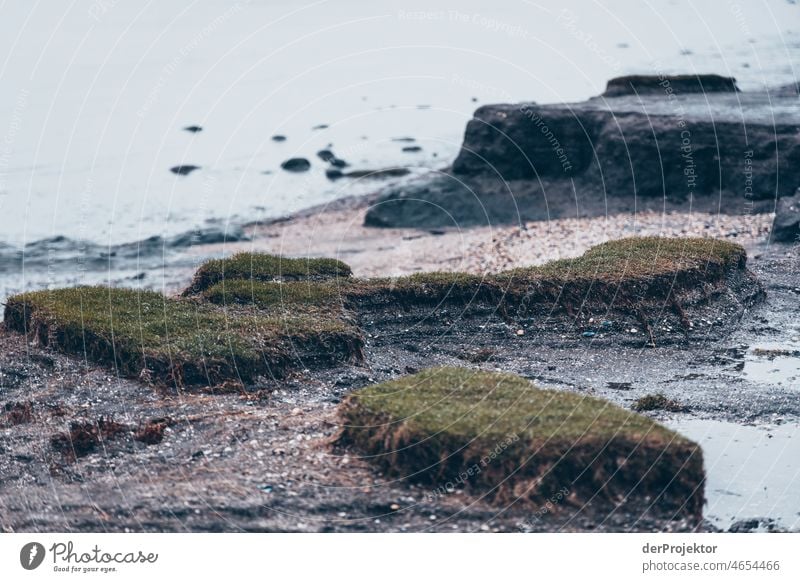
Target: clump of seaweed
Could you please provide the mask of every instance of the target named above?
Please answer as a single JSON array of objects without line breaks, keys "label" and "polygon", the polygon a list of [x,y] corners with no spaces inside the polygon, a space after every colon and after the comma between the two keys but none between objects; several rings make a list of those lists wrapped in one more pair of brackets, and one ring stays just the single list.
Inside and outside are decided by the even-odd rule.
[{"label": "clump of seaweed", "polygon": [[72,460],[86,456],[96,451],[101,442],[111,440],[131,431],[126,425],[111,420],[101,418],[97,421],[71,421],[68,432],[56,434],[50,438],[51,447],[57,452]]},{"label": "clump of seaweed", "polygon": [[638,412],[644,412],[658,410],[663,410],[671,412],[684,412],[688,409],[683,405],[676,401],[668,398],[662,393],[648,394],[637,399],[632,406],[632,409]]},{"label": "clump of seaweed", "polygon": [[540,389],[518,376],[456,368],[438,368],[359,390],[347,397],[340,406],[339,415],[342,426],[338,444],[356,449],[392,477],[403,477],[435,486],[459,478],[463,485],[499,502],[538,502],[567,487],[571,501],[582,504],[600,498],[617,504],[633,496],[650,499],[655,507],[699,520],[703,501],[704,474],[701,447],[648,418],[620,408],[608,402],[578,394]]},{"label": "clump of seaweed", "polygon": [[134,439],[147,445],[153,445],[161,443],[163,440],[165,431],[174,421],[169,418],[152,419],[141,426],[134,432]]},{"label": "clump of seaweed", "polygon": [[6,426],[17,426],[17,425],[30,423],[33,419],[33,414],[34,408],[32,402],[28,401],[24,402],[9,402],[4,405],[3,412],[4,412],[3,416]]}]

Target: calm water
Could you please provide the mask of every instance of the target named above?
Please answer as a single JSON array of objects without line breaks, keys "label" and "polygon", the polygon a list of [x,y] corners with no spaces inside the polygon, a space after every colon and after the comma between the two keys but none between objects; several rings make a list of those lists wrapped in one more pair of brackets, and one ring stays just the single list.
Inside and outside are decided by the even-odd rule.
[{"label": "calm water", "polygon": [[721,421],[690,419],[668,423],[670,427],[700,444],[703,450],[707,478],[706,485],[707,505],[704,511],[704,516],[718,527],[726,529],[739,520],[767,518],[774,519],[779,527],[794,530],[800,529],[800,496],[797,491],[800,468],[797,463],[800,453],[800,426],[793,423],[768,427],[745,426]]}]

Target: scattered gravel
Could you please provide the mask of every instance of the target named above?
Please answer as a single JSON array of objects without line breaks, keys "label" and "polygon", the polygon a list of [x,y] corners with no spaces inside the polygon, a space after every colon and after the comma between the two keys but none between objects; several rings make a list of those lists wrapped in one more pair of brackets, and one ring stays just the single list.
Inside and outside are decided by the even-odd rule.
[{"label": "scattered gravel", "polygon": [[[225,253],[242,250],[278,253],[288,256],[334,257],[348,263],[357,277],[396,276],[435,270],[457,270],[475,273],[495,272],[510,268],[541,264],[552,260],[579,256],[591,247],[609,240],[636,235],[657,235],[669,237],[710,237],[732,240],[751,250],[767,239],[773,218],[773,214],[756,214],[739,216],[702,213],[669,213],[647,212],[578,219],[560,219],[543,222],[529,222],[522,226],[508,226],[425,230],[363,227],[363,218],[368,206],[361,204],[351,208],[318,210],[269,224],[253,225],[244,229],[254,237],[252,241],[224,245]],[[203,255],[219,252],[220,247],[198,246],[193,251]]]}]

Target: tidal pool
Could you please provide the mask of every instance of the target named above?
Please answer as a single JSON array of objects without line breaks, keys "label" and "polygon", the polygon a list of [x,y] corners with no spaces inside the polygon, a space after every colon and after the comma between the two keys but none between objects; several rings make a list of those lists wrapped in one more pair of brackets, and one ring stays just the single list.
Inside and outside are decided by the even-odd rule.
[{"label": "tidal pool", "polygon": [[788,341],[784,343],[759,344],[751,347],[745,356],[744,365],[742,373],[747,379],[760,384],[768,384],[794,388],[800,388],[800,344],[796,341]]},{"label": "tidal pool", "polygon": [[795,423],[767,426],[748,426],[722,421],[694,419],[686,419],[666,423],[669,427],[694,440],[702,446],[707,475],[706,490],[707,503],[703,515],[716,526],[726,530],[737,521],[753,519],[771,519],[781,529],[800,530],[800,425]]}]

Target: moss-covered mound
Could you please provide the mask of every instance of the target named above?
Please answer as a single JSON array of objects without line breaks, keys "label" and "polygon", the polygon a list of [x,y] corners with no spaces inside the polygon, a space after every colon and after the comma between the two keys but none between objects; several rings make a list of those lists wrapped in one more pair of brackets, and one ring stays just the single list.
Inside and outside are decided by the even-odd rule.
[{"label": "moss-covered mound", "polygon": [[332,315],[311,311],[295,310],[291,313],[272,313],[251,309],[226,309],[194,301],[168,298],[156,292],[100,287],[79,287],[21,294],[10,298],[5,306],[5,324],[9,329],[35,336],[41,344],[84,357],[91,361],[114,367],[124,376],[145,378],[176,386],[212,385],[228,380],[251,381],[258,375],[281,376],[294,367],[331,364],[361,358],[362,340],[358,330]]},{"label": "moss-covered mound", "polygon": [[[260,286],[250,283],[233,282],[228,279],[207,290],[206,297],[216,303],[254,303],[264,307],[304,296],[304,300],[337,301],[357,310],[386,305],[424,305],[448,303],[488,303],[501,311],[540,306],[550,310],[561,307],[570,313],[580,311],[581,307],[604,307],[635,308],[643,302],[656,301],[662,307],[672,302],[691,301],[707,297],[724,288],[728,277],[735,270],[744,270],[747,255],[740,245],[712,239],[672,239],[653,237],[636,237],[608,242],[594,247],[578,258],[555,261],[541,266],[516,269],[482,277],[461,272],[444,272],[424,273],[391,279],[344,279],[298,283],[293,286],[268,283]],[[198,279],[206,269],[205,264],[198,272]]]},{"label": "moss-covered mound", "polygon": [[242,252],[229,258],[212,260],[205,263],[198,269],[189,288],[185,291],[184,295],[196,294],[223,280],[287,281],[298,280],[309,280],[318,281],[340,277],[349,277],[352,272],[349,266],[339,260],[323,258],[295,259],[268,254]]},{"label": "moss-covered mound", "polygon": [[703,500],[704,471],[701,449],[696,444],[641,415],[620,408],[608,402],[571,393],[539,389],[518,376],[455,368],[437,368],[382,384],[370,386],[351,394],[340,406],[340,417],[343,427],[338,443],[355,448],[391,475],[427,483],[433,492],[447,491],[459,485],[505,503],[513,501],[539,502],[566,488],[571,502],[581,504],[600,499],[617,503],[629,498],[644,500],[665,511],[700,519]]}]

